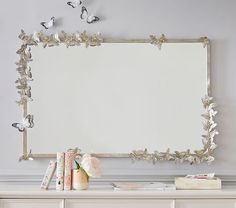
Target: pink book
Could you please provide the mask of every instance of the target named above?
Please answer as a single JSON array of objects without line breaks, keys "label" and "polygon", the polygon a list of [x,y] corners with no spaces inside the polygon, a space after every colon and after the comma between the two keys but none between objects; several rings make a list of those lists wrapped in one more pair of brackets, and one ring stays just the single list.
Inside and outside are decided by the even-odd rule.
[{"label": "pink book", "polygon": [[73,152],[66,152],[65,155],[65,162],[64,179],[64,190],[71,190],[72,182],[72,167],[75,156],[75,153]]}]

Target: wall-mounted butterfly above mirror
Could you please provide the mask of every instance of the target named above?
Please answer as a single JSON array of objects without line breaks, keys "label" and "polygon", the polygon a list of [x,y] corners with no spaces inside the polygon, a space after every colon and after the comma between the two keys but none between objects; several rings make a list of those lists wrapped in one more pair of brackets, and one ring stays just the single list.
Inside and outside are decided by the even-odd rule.
[{"label": "wall-mounted butterfly above mirror", "polygon": [[214,109],[216,105],[210,96],[210,43],[208,38],[204,37],[193,39],[167,39],[163,34],[160,38],[152,35],[149,39],[115,39],[103,38],[99,33],[90,37],[86,32],[70,34],[63,32],[57,34],[47,35],[41,32],[28,35],[22,30],[19,37],[22,41],[21,47],[17,52],[20,58],[16,65],[20,76],[16,83],[20,98],[18,103],[23,109],[23,122],[13,124],[23,135],[23,154],[22,159],[49,157],[54,157],[56,152],[72,147],[78,147],[84,152],[88,152],[100,157],[129,157],[135,160],[148,160],[154,163],[160,160],[195,163],[206,162],[211,162],[215,159],[212,155],[215,148],[214,138],[218,133],[213,119],[217,112]]}]

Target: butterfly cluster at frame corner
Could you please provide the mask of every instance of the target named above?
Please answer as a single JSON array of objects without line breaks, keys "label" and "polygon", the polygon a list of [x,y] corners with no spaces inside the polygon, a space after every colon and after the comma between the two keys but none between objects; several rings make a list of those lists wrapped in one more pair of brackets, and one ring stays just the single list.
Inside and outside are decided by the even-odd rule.
[{"label": "butterfly cluster at frame corner", "polygon": [[[99,21],[100,19],[99,17],[89,13],[87,9],[84,5],[84,0],[72,0],[67,2],[67,5],[74,9],[79,9],[80,13],[80,19],[85,21],[89,24],[95,23]],[[55,24],[56,19],[53,15],[50,20],[45,22],[41,22],[40,24],[46,29],[52,28]]]}]

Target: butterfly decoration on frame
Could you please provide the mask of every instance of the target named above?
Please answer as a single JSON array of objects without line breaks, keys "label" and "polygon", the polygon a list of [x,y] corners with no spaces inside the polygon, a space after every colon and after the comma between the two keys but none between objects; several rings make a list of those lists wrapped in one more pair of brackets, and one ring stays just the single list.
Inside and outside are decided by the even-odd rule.
[{"label": "butterfly decoration on frame", "polygon": [[73,8],[77,8],[81,6],[83,7],[81,7],[81,11],[80,18],[83,20],[87,20],[85,21],[89,24],[94,23],[100,20],[100,18],[91,14],[89,14],[87,8],[84,6],[82,6],[83,2],[82,0],[71,0],[73,1],[68,1],[67,4],[68,5],[72,7]]},{"label": "butterfly decoration on frame", "polygon": [[18,129],[20,132],[24,132],[26,128],[33,128],[34,124],[33,117],[34,116],[29,114],[24,118],[23,119],[21,123],[13,123],[12,125],[13,127]]},{"label": "butterfly decoration on frame", "polygon": [[87,10],[86,7],[82,6],[81,10],[81,14],[80,17],[83,21],[85,18],[88,24],[89,24],[99,21],[99,17],[93,15],[89,15]]},{"label": "butterfly decoration on frame", "polygon": [[55,17],[51,17],[51,19],[49,21],[45,22],[41,22],[40,24],[46,29],[52,28],[54,25],[55,21]]},{"label": "butterfly decoration on frame", "polygon": [[26,160],[33,161],[34,159],[32,154],[32,150],[30,149],[29,153],[27,155],[23,155],[19,158],[19,162],[23,161],[21,160]]},{"label": "butterfly decoration on frame", "polygon": [[80,6],[82,3],[82,1],[80,0],[74,0],[72,1],[68,1],[67,4],[68,5],[72,7],[72,8],[76,8]]}]

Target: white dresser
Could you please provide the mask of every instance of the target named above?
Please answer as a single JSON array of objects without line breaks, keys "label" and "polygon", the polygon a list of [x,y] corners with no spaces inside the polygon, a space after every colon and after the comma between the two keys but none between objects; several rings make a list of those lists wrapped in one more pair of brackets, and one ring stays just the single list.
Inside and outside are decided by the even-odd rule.
[{"label": "white dresser", "polygon": [[160,191],[114,191],[110,189],[92,188],[90,190],[82,191],[67,191],[58,192],[54,190],[42,191],[38,188],[29,188],[20,186],[5,189],[1,186],[0,195],[0,208],[236,208],[236,189],[225,189],[218,191],[217,190],[213,191]]}]

